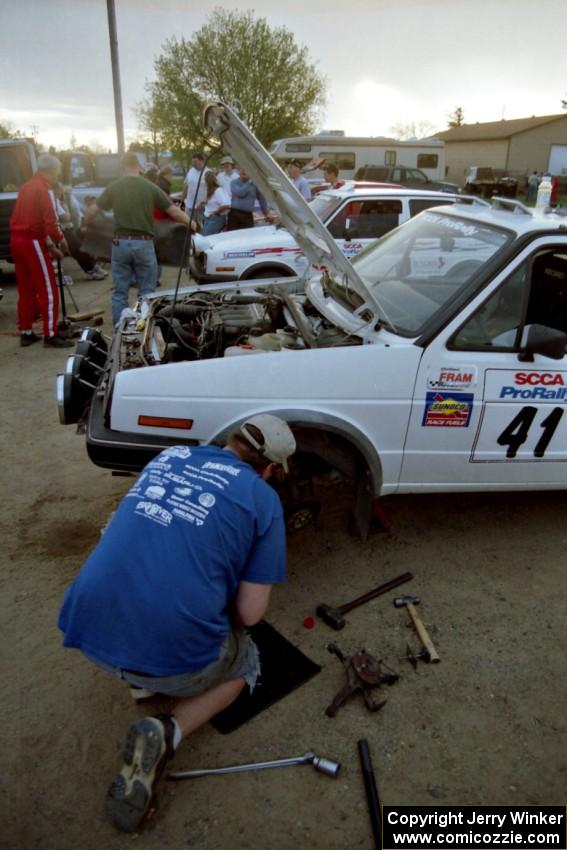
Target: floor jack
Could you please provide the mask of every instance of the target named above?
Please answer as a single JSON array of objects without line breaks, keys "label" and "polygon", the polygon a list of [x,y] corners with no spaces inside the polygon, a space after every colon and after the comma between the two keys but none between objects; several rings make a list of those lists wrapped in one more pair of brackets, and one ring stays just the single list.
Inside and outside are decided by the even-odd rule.
[{"label": "floor jack", "polygon": [[61,262],[58,258],[57,263],[57,276],[60,295],[61,309],[62,317],[58,324],[58,334],[63,337],[70,339],[79,337],[83,329],[88,326],[99,326],[103,324],[104,318],[104,310],[97,310],[86,312],[80,312],[75,298],[70,289],[69,293],[75,313],[71,314],[67,314],[66,306],[65,285]]}]

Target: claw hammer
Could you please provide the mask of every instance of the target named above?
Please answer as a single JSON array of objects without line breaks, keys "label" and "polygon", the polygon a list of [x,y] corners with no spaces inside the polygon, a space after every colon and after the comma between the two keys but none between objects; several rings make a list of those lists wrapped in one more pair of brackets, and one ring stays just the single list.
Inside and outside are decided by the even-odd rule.
[{"label": "claw hammer", "polygon": [[393,603],[396,608],[406,607],[407,608],[414,627],[429,657],[428,658],[429,663],[438,663],[440,658],[424,625],[416,610],[415,606],[421,601],[417,597],[405,596],[394,598]]}]

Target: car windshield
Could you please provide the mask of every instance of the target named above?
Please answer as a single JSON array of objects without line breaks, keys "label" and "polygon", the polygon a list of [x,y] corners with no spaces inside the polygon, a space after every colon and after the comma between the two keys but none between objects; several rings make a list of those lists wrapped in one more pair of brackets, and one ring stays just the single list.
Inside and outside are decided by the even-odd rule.
[{"label": "car windshield", "polygon": [[24,182],[32,176],[32,168],[29,151],[27,146],[22,144],[18,145],[12,145],[0,146],[0,191],[5,192],[16,192]]},{"label": "car windshield", "polygon": [[467,287],[482,267],[500,252],[512,237],[510,233],[490,226],[428,210],[385,237],[354,258],[353,263],[357,273],[369,290],[370,299],[379,306],[384,325],[405,336],[418,336],[425,325],[451,301],[455,300]]},{"label": "car windshield", "polygon": [[329,218],[342,203],[342,198],[331,196],[325,193],[318,193],[310,202],[310,207],[315,214],[320,218],[323,223],[326,223]]}]

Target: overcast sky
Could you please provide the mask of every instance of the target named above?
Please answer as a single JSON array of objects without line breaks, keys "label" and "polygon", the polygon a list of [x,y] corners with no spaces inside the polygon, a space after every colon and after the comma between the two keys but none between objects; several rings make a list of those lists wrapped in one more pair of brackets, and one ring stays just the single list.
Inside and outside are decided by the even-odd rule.
[{"label": "overcast sky", "polygon": [[[437,129],[446,129],[448,113],[462,105],[467,123],[561,113],[561,98],[567,94],[567,0],[315,0],[266,0],[237,7],[252,9],[274,26],[286,26],[309,51],[311,59],[328,80],[328,104],[320,129],[340,129],[354,135],[387,135],[394,124],[425,121]],[[99,143],[116,148],[106,0],[0,0],[0,122],[8,122],[26,134],[36,133],[44,145],[67,146],[73,134],[79,143]],[[127,138],[138,134],[133,107],[144,95],[144,83],[153,77],[153,63],[167,37],[190,37],[205,21],[219,0],[116,0],[123,102]]]}]

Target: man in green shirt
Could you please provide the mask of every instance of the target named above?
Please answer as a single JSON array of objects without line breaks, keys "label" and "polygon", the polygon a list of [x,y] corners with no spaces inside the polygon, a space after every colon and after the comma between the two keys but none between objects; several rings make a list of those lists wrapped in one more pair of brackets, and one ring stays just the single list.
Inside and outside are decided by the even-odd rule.
[{"label": "man in green shirt", "polygon": [[87,224],[102,210],[114,210],[114,235],[111,261],[113,285],[112,300],[112,314],[114,327],[119,321],[123,310],[128,307],[128,294],[130,282],[135,279],[140,297],[150,294],[155,290],[158,269],[154,245],[154,230],[153,215],[154,209],[161,210],[175,220],[190,227],[190,220],[157,185],[141,176],[139,160],[134,153],[128,152],[122,159],[123,177],[110,184],[88,210],[84,218]]}]

